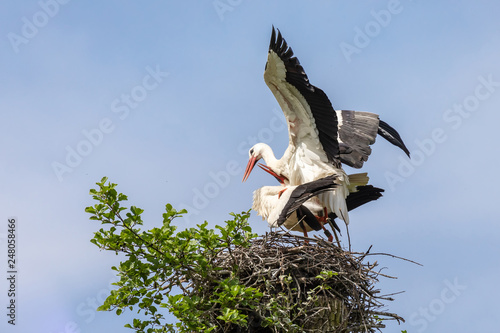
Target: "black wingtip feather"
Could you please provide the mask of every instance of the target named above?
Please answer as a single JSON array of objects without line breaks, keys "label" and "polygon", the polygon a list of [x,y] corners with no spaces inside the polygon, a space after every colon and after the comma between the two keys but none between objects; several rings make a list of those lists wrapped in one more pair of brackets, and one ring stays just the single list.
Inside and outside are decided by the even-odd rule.
[{"label": "black wingtip feather", "polygon": [[275,48],[276,40],[276,30],[273,24],[272,28],[271,39],[270,38],[269,50],[273,50]]},{"label": "black wingtip feather", "polygon": [[[357,192],[353,192],[348,195],[346,199],[347,210],[350,211],[358,207],[367,203],[378,199],[382,196],[382,192],[384,192],[384,189],[378,188],[371,185],[366,185],[364,186],[357,186]],[[333,220],[337,217],[334,213],[330,213],[329,216],[330,219]]]},{"label": "black wingtip feather", "polygon": [[410,157],[410,153],[399,134],[395,129],[385,122],[381,120],[380,119],[379,124],[378,134],[391,143],[404,151],[408,157]]},{"label": "black wingtip feather", "polygon": [[336,216],[334,213],[329,213],[328,216],[329,220],[328,221],[331,227],[339,232],[340,235],[341,233],[341,231],[338,225],[335,220]]}]

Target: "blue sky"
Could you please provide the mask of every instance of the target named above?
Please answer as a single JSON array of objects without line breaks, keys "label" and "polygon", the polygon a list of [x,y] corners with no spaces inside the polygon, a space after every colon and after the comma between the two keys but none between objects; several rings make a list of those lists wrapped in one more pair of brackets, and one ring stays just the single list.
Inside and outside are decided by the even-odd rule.
[{"label": "blue sky", "polygon": [[[371,1],[354,3],[350,1],[261,1],[227,0],[199,2],[189,1],[118,1],[96,2],[44,0],[40,1],[4,2],[0,5],[0,106],[2,113],[0,148],[0,269],[7,274],[6,241],[8,216],[18,217],[18,325],[8,325],[2,312],[1,332],[131,332],[122,326],[134,316],[131,312],[118,317],[112,313],[95,313],[93,304],[104,298],[114,277],[110,269],[120,258],[99,250],[89,242],[99,225],[89,220],[84,208],[92,203],[88,190],[105,175],[129,196],[129,202],[145,209],[146,228],[158,225],[166,202],[192,212],[177,223],[182,228],[207,220],[213,226],[229,219],[228,213],[249,210],[254,189],[275,181],[257,168],[246,183],[241,182],[249,148],[258,141],[269,143],[279,157],[289,142],[279,106],[262,79],[272,25],[279,28],[301,62],[313,84],[325,90],[335,108],[375,112],[400,132],[413,156],[410,162],[400,150],[381,140],[375,143],[371,157],[362,169],[370,174],[372,184],[386,189],[383,198],[351,213],[350,232],[353,250],[391,253],[423,263],[423,267],[385,257],[376,257],[386,273],[399,278],[380,282],[384,293],[403,291],[386,308],[408,319],[404,325],[389,324],[388,332],[451,332],[494,331],[500,253],[497,178],[498,149],[495,145],[500,103],[500,38],[499,5],[491,1]],[[250,223],[260,234],[269,229],[254,212]],[[6,279],[0,280],[0,303],[4,310],[8,300]]]}]

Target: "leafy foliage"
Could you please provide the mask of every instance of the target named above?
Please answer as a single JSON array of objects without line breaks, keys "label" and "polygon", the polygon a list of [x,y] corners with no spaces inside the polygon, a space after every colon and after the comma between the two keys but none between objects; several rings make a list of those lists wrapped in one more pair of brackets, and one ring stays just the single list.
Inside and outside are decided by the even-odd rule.
[{"label": "leafy foliage", "polygon": [[[262,295],[255,288],[247,287],[239,283],[236,273],[238,267],[234,265],[228,277],[222,280],[217,278],[218,268],[214,266],[214,260],[221,253],[226,251],[230,254],[234,247],[248,247],[252,238],[256,237],[248,224],[249,212],[238,214],[231,214],[234,219],[227,221],[225,226],[216,226],[218,232],[207,228],[207,222],[200,225],[177,232],[173,220],[188,212],[184,210],[177,211],[170,204],[166,205],[162,226],[146,231],[141,230],[143,209],[133,206],[123,208],[122,203],[127,200],[127,196],[116,191],[116,184],[110,183],[105,176],[98,184],[99,189],[91,189],[90,193],[97,202],[94,206],[87,207],[85,211],[91,214],[90,220],[100,221],[104,227],[96,232],[91,242],[102,249],[125,254],[127,259],[111,269],[116,271],[120,279],[115,285],[119,288],[113,291],[98,310],[115,310],[118,315],[128,308],[146,316],[146,320],[136,319],[126,326],[140,332],[210,332],[217,328],[213,323],[218,322],[220,326],[235,324],[242,326],[247,325],[247,317],[241,309],[251,309],[257,305]],[[178,318],[180,322],[174,324],[165,322],[164,312],[160,308],[165,308]],[[201,289],[210,285],[215,291],[212,297],[208,298],[199,297]]]},{"label": "leafy foliage", "polygon": [[[115,283],[117,289],[113,290],[98,310],[115,311],[118,316],[125,310],[136,310],[140,316],[125,326],[140,332],[201,332],[224,333],[228,332],[293,333],[334,331],[343,332],[373,332],[384,327],[383,319],[405,320],[394,314],[379,311],[381,300],[392,300],[379,294],[374,285],[380,273],[374,270],[377,265],[363,262],[368,253],[347,252],[329,242],[308,238],[308,243],[290,234],[271,233],[257,238],[248,224],[249,212],[230,215],[234,218],[213,229],[207,228],[208,222],[178,232],[173,220],[188,212],[175,210],[170,204],[166,205],[161,226],[145,231],[141,230],[143,209],[134,206],[126,207],[121,205],[127,200],[127,196],[116,191],[116,184],[110,183],[105,176],[90,193],[97,203],[86,208],[91,220],[101,221],[102,227],[90,241],[101,249],[124,254],[126,259],[113,268],[120,279]],[[165,316],[167,310],[179,320],[175,323],[167,323]]]}]

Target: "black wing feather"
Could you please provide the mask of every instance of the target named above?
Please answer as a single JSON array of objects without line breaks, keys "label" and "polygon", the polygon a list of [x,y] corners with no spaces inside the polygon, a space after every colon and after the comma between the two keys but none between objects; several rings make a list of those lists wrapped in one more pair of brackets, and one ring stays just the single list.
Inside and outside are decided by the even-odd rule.
[{"label": "black wing feather", "polygon": [[[375,187],[371,185],[367,185],[363,186],[357,186],[357,192],[352,192],[347,196],[346,201],[348,212],[360,206],[372,201],[379,199],[382,195],[383,189]],[[333,221],[337,217],[335,213],[329,213],[328,216]]]},{"label": "black wing feather", "polygon": [[[298,221],[301,221],[301,223],[305,223],[310,226],[313,230],[318,231],[322,229],[322,225],[320,223],[314,215],[308,208],[303,205],[301,205],[296,209],[297,217]],[[300,226],[304,229],[305,229],[303,225]]]},{"label": "black wing feather", "polygon": [[371,145],[375,142],[379,125],[379,116],[373,113],[347,110],[341,110],[339,112],[342,119],[338,132],[340,141],[340,159],[342,163],[355,168],[361,168],[371,153]]},{"label": "black wing feather", "polygon": [[288,201],[285,205],[278,218],[277,223],[279,225],[283,224],[289,216],[301,206],[305,202],[311,198],[319,194],[332,189],[338,186],[333,182],[337,177],[336,175],[332,175],[320,179],[297,186],[293,191]]},{"label": "black wing feather", "polygon": [[399,134],[395,129],[385,122],[381,120],[379,121],[379,125],[378,134],[380,135],[385,139],[394,145],[400,148],[405,152],[408,157],[410,157],[410,153]]}]

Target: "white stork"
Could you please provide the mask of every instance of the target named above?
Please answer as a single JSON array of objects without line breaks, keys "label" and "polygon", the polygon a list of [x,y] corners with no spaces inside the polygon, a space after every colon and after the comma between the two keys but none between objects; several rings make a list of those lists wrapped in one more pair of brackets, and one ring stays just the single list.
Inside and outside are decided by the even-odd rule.
[{"label": "white stork", "polygon": [[289,229],[296,231],[303,231],[306,238],[308,231],[325,229],[323,225],[326,218],[322,222],[318,215],[323,214],[323,207],[315,196],[338,186],[335,182],[336,175],[332,175],[318,180],[300,185],[292,186],[265,186],[258,189],[254,192],[252,209],[258,212],[258,214],[268,221],[269,226],[275,228],[282,225]]},{"label": "white stork", "polygon": [[[347,223],[349,222],[345,199],[348,194],[348,178],[341,166],[339,155],[339,145],[337,139],[337,119],[336,114],[326,94],[320,89],[310,84],[306,74],[279,31],[277,35],[273,27],[266,68],[264,74],[264,80],[274,95],[284,113],[287,120],[289,136],[289,145],[280,161],[276,160],[273,156],[266,156],[266,163],[278,175],[285,175],[291,186],[299,185],[332,175],[336,175],[335,179],[336,187],[318,196],[324,205]],[[244,179],[248,176],[250,169],[250,161],[245,174]]]},{"label": "white stork", "polygon": [[267,62],[264,77],[266,83],[273,93],[281,107],[287,120],[289,135],[289,145],[282,158],[278,160],[268,145],[260,143],[251,148],[249,152],[250,158],[243,179],[247,179],[256,162],[262,157],[266,163],[268,171],[274,175],[284,184],[299,185],[330,175],[337,175],[336,180],[337,187],[318,196],[324,205],[347,223],[349,223],[345,198],[349,194],[348,187],[349,181],[341,166],[341,162],[360,168],[371,152],[370,144],[374,143],[377,132],[394,144],[400,147],[408,153],[398,133],[391,127],[378,119],[377,115],[365,112],[345,111],[335,111],[325,93],[320,89],[310,84],[306,74],[279,31],[277,35],[273,27]]},{"label": "white stork", "polygon": [[[332,240],[332,235],[324,228],[327,218],[319,218],[319,215],[323,214],[323,207],[316,196],[338,186],[335,182],[336,175],[332,175],[315,181],[296,186],[265,186],[254,191],[253,209],[258,212],[258,214],[268,221],[270,227],[278,227],[283,225],[288,229],[296,231],[302,231],[307,238],[307,232],[313,230],[324,230],[330,241]],[[351,192],[346,199],[348,211],[354,209],[366,203],[377,199],[382,196],[383,189],[376,188],[370,185],[356,187],[356,192]],[[339,230],[334,220],[337,216],[331,212],[328,217],[333,228]]]}]

